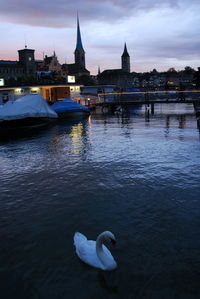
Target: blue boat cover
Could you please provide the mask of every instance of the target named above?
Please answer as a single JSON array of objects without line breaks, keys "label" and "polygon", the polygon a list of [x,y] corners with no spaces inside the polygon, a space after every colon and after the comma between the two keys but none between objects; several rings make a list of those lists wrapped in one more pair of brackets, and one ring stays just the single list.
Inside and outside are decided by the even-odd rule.
[{"label": "blue boat cover", "polygon": [[66,112],[70,112],[81,111],[90,112],[90,109],[79,104],[75,102],[71,99],[69,98],[67,98],[61,101],[56,102],[50,107],[57,113]]}]

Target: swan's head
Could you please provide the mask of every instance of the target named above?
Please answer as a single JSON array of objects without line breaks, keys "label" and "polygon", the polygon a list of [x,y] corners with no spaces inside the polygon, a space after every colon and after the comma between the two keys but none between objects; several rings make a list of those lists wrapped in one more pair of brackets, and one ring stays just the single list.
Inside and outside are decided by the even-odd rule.
[{"label": "swan's head", "polygon": [[103,236],[104,240],[109,241],[112,248],[115,248],[116,246],[116,239],[113,233],[109,231],[106,231],[101,234]]}]

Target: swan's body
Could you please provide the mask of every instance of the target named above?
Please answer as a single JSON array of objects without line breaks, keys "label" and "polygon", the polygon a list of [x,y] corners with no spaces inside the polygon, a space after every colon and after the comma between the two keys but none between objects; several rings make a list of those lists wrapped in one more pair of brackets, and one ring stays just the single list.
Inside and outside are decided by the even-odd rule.
[{"label": "swan's body", "polygon": [[109,231],[105,231],[99,235],[96,241],[91,240],[87,240],[87,238],[82,234],[78,232],[75,233],[74,238],[74,243],[76,250],[76,252],[80,259],[91,266],[102,269],[103,270],[108,270],[106,271],[114,270],[117,266],[117,264],[114,259],[107,247],[103,244],[104,241],[109,240],[113,245],[116,241],[114,235],[110,232]]}]

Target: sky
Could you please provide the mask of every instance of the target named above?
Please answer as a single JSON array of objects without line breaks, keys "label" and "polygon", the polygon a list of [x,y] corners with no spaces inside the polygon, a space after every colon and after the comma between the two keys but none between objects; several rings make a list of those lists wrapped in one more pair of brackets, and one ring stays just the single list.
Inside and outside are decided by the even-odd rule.
[{"label": "sky", "polygon": [[131,66],[131,71],[140,72],[150,71],[155,68],[159,71],[165,71],[172,67],[178,70],[184,69],[186,65],[196,69],[200,66],[200,0],[79,0],[0,0],[0,21],[1,35],[0,60],[18,60],[18,50],[24,48],[26,43],[28,48],[35,49],[35,59],[42,59],[44,55],[52,56],[54,49],[60,63],[74,63],[74,53],[76,42],[77,13],[78,11],[83,46],[86,53],[86,67],[93,75],[97,74],[99,65],[101,70],[121,68],[121,58],[125,41],[130,56]]}]

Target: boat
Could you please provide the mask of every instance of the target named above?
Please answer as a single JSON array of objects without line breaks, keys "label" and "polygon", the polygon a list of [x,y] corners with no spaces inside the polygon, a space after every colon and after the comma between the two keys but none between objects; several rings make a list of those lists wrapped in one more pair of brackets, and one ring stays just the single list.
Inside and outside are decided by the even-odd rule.
[{"label": "boat", "polygon": [[18,130],[26,130],[39,128],[47,125],[58,117],[56,113],[51,108],[43,98],[41,95],[26,95],[14,101],[9,101],[4,104],[0,106],[0,132]]},{"label": "boat", "polygon": [[58,118],[62,119],[81,118],[87,117],[90,113],[90,109],[75,102],[71,99],[69,98],[63,99],[65,100],[55,102],[51,107],[58,115]]}]

